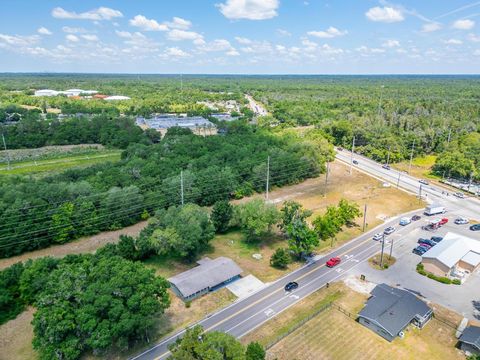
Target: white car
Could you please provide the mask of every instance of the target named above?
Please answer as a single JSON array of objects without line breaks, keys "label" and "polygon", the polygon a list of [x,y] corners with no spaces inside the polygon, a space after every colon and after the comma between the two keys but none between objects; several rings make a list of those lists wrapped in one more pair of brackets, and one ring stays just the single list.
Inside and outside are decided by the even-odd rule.
[{"label": "white car", "polygon": [[465,218],[458,218],[454,221],[455,223],[455,224],[459,225],[468,224],[469,222],[469,220]]},{"label": "white car", "polygon": [[377,233],[373,236],[373,240],[378,241],[383,239],[383,234],[381,233]]},{"label": "white car", "polygon": [[455,196],[462,199],[466,197],[465,196],[464,194],[460,192],[457,192],[453,194]]},{"label": "white car", "polygon": [[390,235],[391,234],[395,231],[395,227],[391,226],[389,227],[388,227],[384,230],[384,234],[386,235]]}]

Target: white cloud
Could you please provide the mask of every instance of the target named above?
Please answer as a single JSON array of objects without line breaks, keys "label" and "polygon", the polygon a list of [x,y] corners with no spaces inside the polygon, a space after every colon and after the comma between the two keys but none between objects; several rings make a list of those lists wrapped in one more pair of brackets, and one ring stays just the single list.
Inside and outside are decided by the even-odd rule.
[{"label": "white cloud", "polygon": [[168,47],[164,53],[164,56],[167,57],[181,58],[185,58],[191,56],[188,53],[177,47],[170,47],[169,49]]},{"label": "white cloud", "polygon": [[98,39],[97,35],[91,34],[87,34],[85,35],[81,35],[82,38],[88,41],[90,41],[94,42],[99,41],[99,37]]},{"label": "white cloud", "polygon": [[188,40],[197,41],[196,44],[200,44],[204,43],[203,38],[203,36],[195,32],[176,29],[172,29],[174,30],[169,31],[167,37],[170,40],[175,41],[179,41]]},{"label": "white cloud", "polygon": [[204,45],[200,47],[199,46],[199,50],[210,52],[227,51],[235,50],[228,40],[222,39],[217,39]]},{"label": "white cloud", "polygon": [[119,37],[127,39],[145,39],[146,37],[142,33],[138,32],[131,33],[127,31],[122,31],[116,30],[115,32]]},{"label": "white cloud", "polygon": [[476,49],[478,50],[475,50],[473,54],[476,56],[480,56],[480,49]]},{"label": "white cloud", "polygon": [[235,49],[233,49],[227,52],[226,53],[227,56],[238,56],[241,54]]},{"label": "white cloud", "polygon": [[432,23],[428,23],[424,24],[421,31],[426,33],[430,32],[434,32],[439,30],[443,27],[442,26],[440,23],[436,23],[430,22]]},{"label": "white cloud", "polygon": [[120,11],[105,7],[100,7],[97,9],[81,13],[71,12],[63,9],[62,7],[57,7],[52,10],[52,16],[56,18],[63,19],[72,19],[95,20],[110,20],[119,17],[123,17],[123,15]]},{"label": "white cloud", "polygon": [[41,39],[38,35],[24,36],[17,35],[13,36],[13,35],[0,34],[0,43],[4,43],[9,45],[18,46],[27,46],[35,44]]},{"label": "white cloud", "polygon": [[399,22],[404,20],[403,14],[401,10],[386,6],[387,7],[378,7],[378,6],[369,9],[365,14],[368,19],[372,21],[388,23]]},{"label": "white cloud", "polygon": [[52,32],[46,28],[45,27],[41,27],[37,29],[37,31],[39,34],[46,35],[52,35]]},{"label": "white cloud", "polygon": [[450,45],[461,45],[464,43],[461,40],[457,39],[451,39],[444,41],[445,44]]},{"label": "white cloud", "polygon": [[279,6],[279,0],[226,0],[226,2],[216,5],[224,16],[229,19],[263,20],[272,18],[278,15],[277,10]]},{"label": "white cloud", "polygon": [[471,29],[475,26],[475,22],[473,20],[467,19],[459,19],[461,20],[457,20],[452,24],[452,28],[460,30],[469,30]]},{"label": "white cloud", "polygon": [[252,43],[252,41],[250,39],[242,37],[235,37],[235,40],[239,43],[243,45],[247,45]]},{"label": "white cloud", "polygon": [[284,29],[278,29],[276,30],[279,35],[282,36],[288,37],[291,36],[291,33],[288,31]]},{"label": "white cloud", "polygon": [[188,20],[178,17],[173,17],[173,21],[164,23],[170,28],[175,29],[188,30],[192,25],[192,23]]},{"label": "white cloud", "polygon": [[364,54],[375,54],[384,53],[385,51],[384,49],[378,48],[370,48],[364,45],[355,49],[356,51],[361,53]]},{"label": "white cloud", "polygon": [[86,33],[87,31],[87,30],[83,28],[78,28],[65,26],[63,27],[62,28],[63,32],[68,33],[74,34],[79,33]]},{"label": "white cloud", "polygon": [[480,42],[480,36],[479,36],[475,34],[472,33],[468,34],[468,40],[472,42]]},{"label": "white cloud", "polygon": [[141,15],[136,15],[134,18],[129,20],[130,25],[136,27],[138,27],[145,31],[168,31],[168,27],[167,25],[158,23],[156,20],[152,19],[147,19],[145,16]]},{"label": "white cloud", "polygon": [[334,27],[330,26],[326,31],[310,31],[307,33],[308,35],[320,38],[332,38],[345,35],[348,33],[346,30],[342,31]]},{"label": "white cloud", "polygon": [[70,34],[66,36],[66,39],[71,42],[78,42],[79,40],[79,39],[76,35]]},{"label": "white cloud", "polygon": [[400,42],[397,40],[390,39],[388,40],[382,44],[382,47],[389,48],[401,47],[400,46]]}]

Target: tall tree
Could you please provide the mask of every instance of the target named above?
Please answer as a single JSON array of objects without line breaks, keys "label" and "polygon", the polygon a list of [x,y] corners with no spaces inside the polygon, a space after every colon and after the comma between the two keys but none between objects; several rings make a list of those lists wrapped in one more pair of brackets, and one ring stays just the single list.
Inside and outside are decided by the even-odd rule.
[{"label": "tall tree", "polygon": [[245,235],[245,240],[248,242],[253,242],[258,240],[262,237],[271,233],[273,225],[277,224],[280,219],[280,214],[275,205],[266,203],[260,199],[255,199],[246,203],[237,205],[235,208],[234,214],[235,221],[240,227]]},{"label": "tall tree", "polygon": [[214,204],[211,215],[211,219],[213,224],[214,224],[215,228],[218,233],[224,233],[228,230],[229,226],[233,213],[233,207],[228,201],[224,200],[223,201],[219,201]]}]

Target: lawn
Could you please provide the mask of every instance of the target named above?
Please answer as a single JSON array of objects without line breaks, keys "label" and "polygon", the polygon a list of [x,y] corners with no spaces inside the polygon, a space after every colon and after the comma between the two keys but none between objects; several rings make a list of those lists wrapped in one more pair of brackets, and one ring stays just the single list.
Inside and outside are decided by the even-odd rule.
[{"label": "lawn", "polygon": [[[426,155],[426,156],[414,158],[412,161],[412,167],[411,165],[410,175],[419,178],[440,179],[440,177],[436,175],[431,173],[431,170],[436,160],[436,155]],[[409,161],[403,161],[403,162],[392,164],[392,167],[402,171],[407,171],[408,173],[409,167]]]},{"label": "lawn", "polygon": [[19,175],[36,174],[48,172],[49,175],[55,172],[63,171],[68,168],[77,167],[87,167],[99,163],[109,161],[116,161],[120,160],[121,151],[117,150],[102,150],[90,154],[80,155],[72,155],[53,159],[30,161],[14,162],[10,164],[10,169],[6,164],[0,165],[0,175]]},{"label": "lawn", "polygon": [[[409,328],[404,339],[397,338],[390,343],[333,307],[319,314],[269,349],[267,359],[290,360],[329,359],[457,359],[464,358],[455,347],[456,342],[453,329],[434,319],[429,322],[423,329]],[[341,283],[334,283],[330,288],[319,291],[287,310],[281,315],[257,329],[242,339],[244,343],[255,339],[266,345],[273,338],[285,332],[302,318],[314,312],[313,305],[324,302],[328,299],[336,297],[335,302],[352,314],[358,313],[368,296],[351,290]],[[273,321],[277,322],[272,326]]]}]

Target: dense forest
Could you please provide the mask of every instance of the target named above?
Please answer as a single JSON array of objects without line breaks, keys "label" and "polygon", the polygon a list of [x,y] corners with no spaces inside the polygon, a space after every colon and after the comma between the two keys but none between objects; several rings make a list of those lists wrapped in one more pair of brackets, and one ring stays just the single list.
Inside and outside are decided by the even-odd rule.
[{"label": "dense forest", "polygon": [[82,169],[67,170],[59,174],[41,178],[19,177],[4,177],[0,184],[0,215],[3,220],[0,226],[0,255],[4,257],[47,246],[53,243],[63,243],[78,237],[127,226],[146,218],[157,209],[190,202],[202,205],[211,205],[219,200],[242,197],[265,190],[267,178],[267,161],[269,157],[269,187],[295,183],[324,172],[325,162],[333,160],[333,147],[314,129],[304,138],[282,137],[239,123],[231,123],[225,136],[199,137],[184,129],[172,128],[158,144],[131,143],[123,153],[121,162],[101,164]]}]

